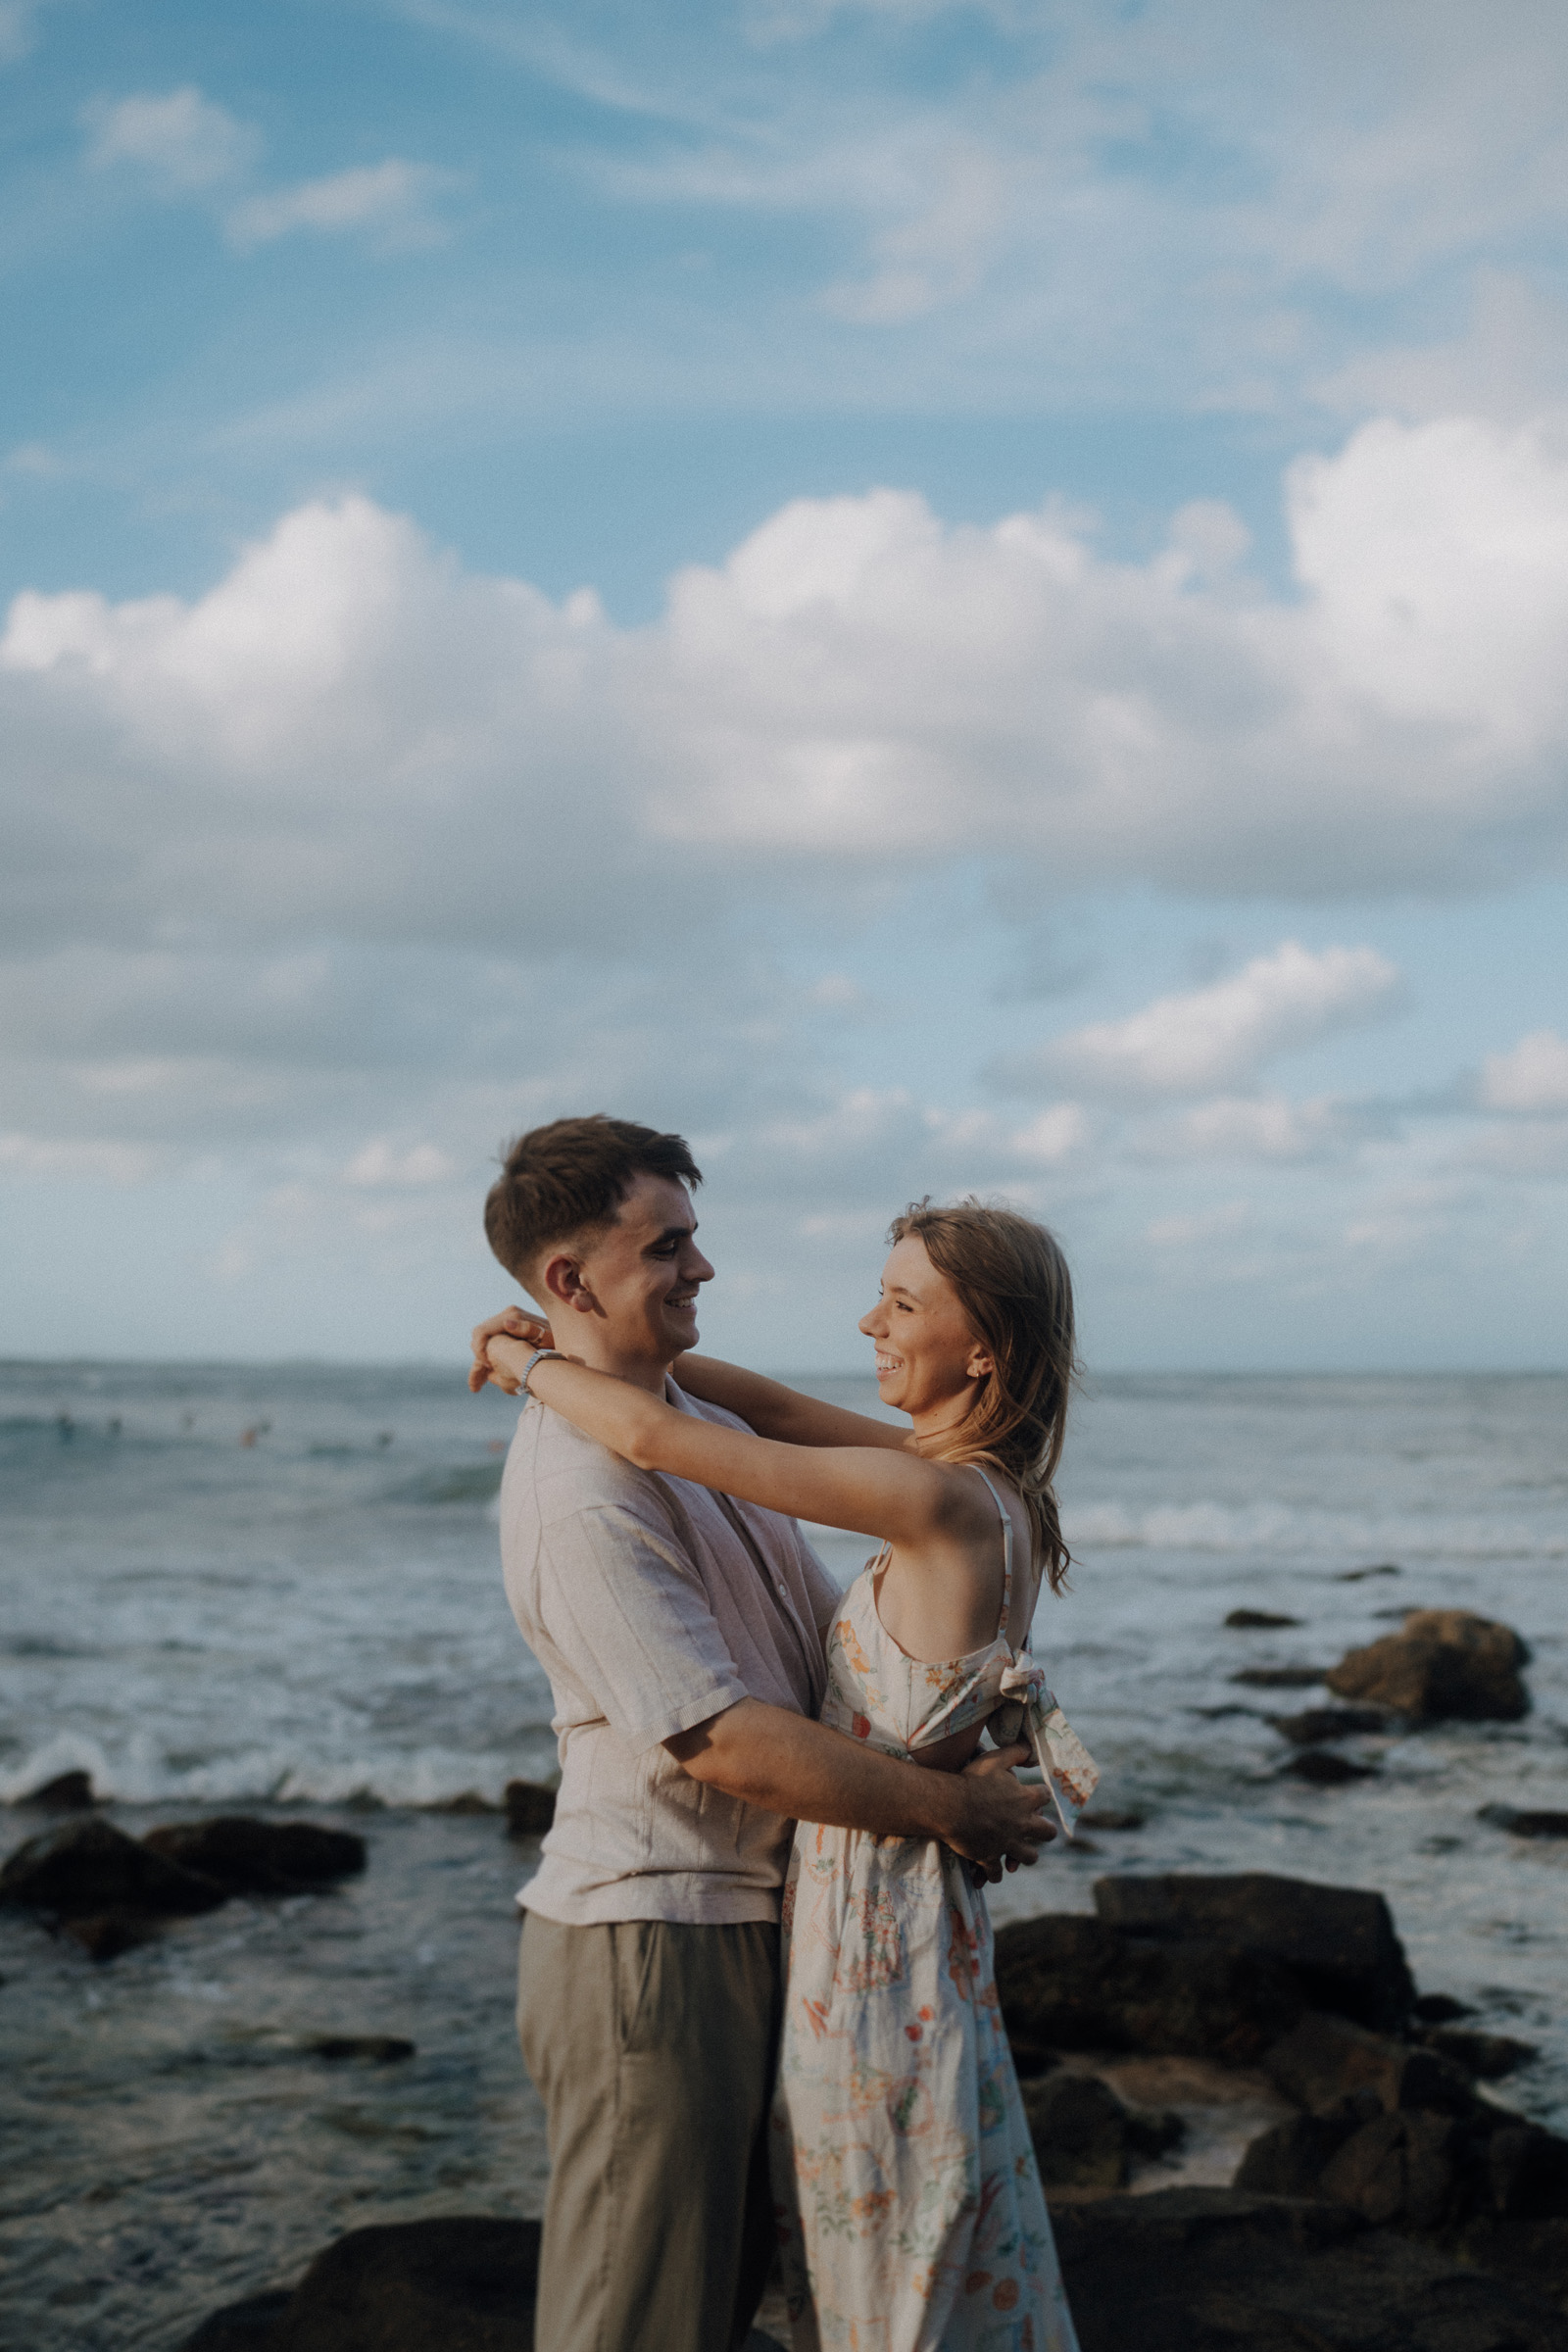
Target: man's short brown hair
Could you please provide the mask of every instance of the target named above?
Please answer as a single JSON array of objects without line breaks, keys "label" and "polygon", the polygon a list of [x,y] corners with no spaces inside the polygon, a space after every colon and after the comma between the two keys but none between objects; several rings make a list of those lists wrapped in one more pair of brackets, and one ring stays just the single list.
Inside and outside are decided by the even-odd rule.
[{"label": "man's short brown hair", "polygon": [[506,1149],[501,1174],[487,1196],[484,1212],[485,1233],[496,1258],[526,1288],[544,1250],[566,1238],[610,1226],[639,1174],[674,1179],[694,1187],[703,1181],[684,1138],[601,1114],[559,1120],[520,1136]]}]

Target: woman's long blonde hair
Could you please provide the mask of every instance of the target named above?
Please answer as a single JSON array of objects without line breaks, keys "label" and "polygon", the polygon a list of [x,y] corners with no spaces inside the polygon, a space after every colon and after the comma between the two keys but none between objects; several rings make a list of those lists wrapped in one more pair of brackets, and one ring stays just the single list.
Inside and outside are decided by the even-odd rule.
[{"label": "woman's long blonde hair", "polygon": [[1066,1260],[1049,1230],[1016,1211],[985,1205],[972,1196],[952,1207],[932,1207],[927,1197],[893,1221],[889,1243],[916,1237],[958,1297],[975,1338],[990,1353],[995,1369],[977,1382],[975,1398],[963,1421],[919,1448],[933,1458],[957,1463],[985,1462],[996,1466],[1019,1489],[1033,1531],[1035,1555],[1053,1592],[1062,1590],[1072,1558],[1062,1539],[1053,1483],[1062,1451],[1068,1396],[1077,1371],[1072,1287]]}]

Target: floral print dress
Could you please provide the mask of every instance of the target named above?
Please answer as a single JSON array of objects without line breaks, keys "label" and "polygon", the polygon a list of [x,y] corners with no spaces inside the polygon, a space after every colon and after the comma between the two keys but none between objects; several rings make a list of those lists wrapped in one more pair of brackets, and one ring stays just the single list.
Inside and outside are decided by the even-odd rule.
[{"label": "floral print dress", "polygon": [[[936,1841],[800,1824],[783,1894],[788,1975],[779,2082],[771,2123],[772,2172],[796,2352],[1077,2352],[1039,2176],[995,1987],[991,1922],[966,1863]],[[1005,1635],[1012,1586],[1012,1523],[988,1478],[1004,1529],[1004,1584],[999,1634],[983,1650],[934,1664],[906,1658],[881,1626],[874,1592],[882,1552],[851,1586],[828,1639],[829,1683],[821,1720],[889,1754],[905,1756],[985,1720],[1022,1711],[1067,1831],[1098,1777],[1026,1654],[1015,1658]]]}]

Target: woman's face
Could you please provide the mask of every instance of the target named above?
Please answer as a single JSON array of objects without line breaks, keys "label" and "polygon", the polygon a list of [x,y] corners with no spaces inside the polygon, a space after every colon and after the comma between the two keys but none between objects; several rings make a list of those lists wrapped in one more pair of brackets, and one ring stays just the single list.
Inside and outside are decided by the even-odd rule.
[{"label": "woman's face", "polygon": [[876,1342],[876,1371],[881,1401],[916,1419],[942,1414],[949,1418],[956,1399],[966,1411],[973,1395],[975,1378],[991,1368],[991,1357],[971,1333],[959,1300],[948,1278],[933,1266],[922,1242],[910,1234],[895,1245],[883,1268],[880,1299],[858,1327]]}]

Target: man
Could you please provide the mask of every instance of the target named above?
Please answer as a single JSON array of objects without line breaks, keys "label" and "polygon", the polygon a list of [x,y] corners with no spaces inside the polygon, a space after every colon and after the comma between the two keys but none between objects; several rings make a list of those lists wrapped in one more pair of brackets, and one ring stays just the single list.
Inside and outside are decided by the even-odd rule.
[{"label": "man", "polygon": [[[1051,1833],[1040,1800],[1005,1769],[1021,1748],[952,1776],[871,1751],[814,1721],[825,1684],[823,1637],[841,1595],[792,1520],[679,1480],[634,1469],[536,1403],[524,1404],[501,1495],[502,1555],[510,1604],[551,1682],[563,1772],[555,1820],[524,1900],[517,2022],[524,2056],[546,2107],[552,2170],[543,2235],[537,2324],[540,2352],[723,2352],[746,2336],[765,2280],[773,2237],[764,2144],[779,2007],[778,1899],[795,1818],[943,1841],[981,1864],[1033,1857]],[[489,1243],[575,1356],[714,1420],[733,1418],[682,1395],[670,1366],[697,1343],[697,1292],[714,1271],[698,1248],[691,1191],[702,1181],[685,1141],[623,1121],[595,1117],[561,1120],[514,1143],[485,1205]],[[484,1383],[487,1341],[507,1326],[502,1316],[476,1330],[473,1386]]]}]

